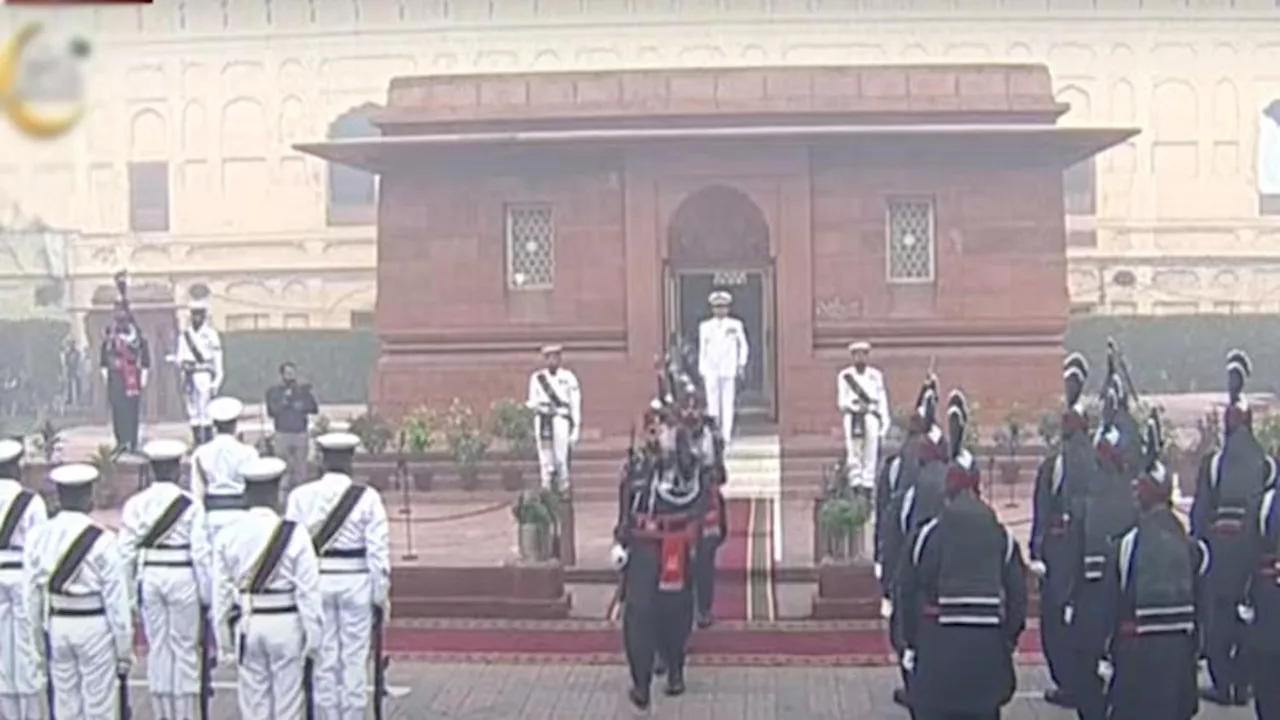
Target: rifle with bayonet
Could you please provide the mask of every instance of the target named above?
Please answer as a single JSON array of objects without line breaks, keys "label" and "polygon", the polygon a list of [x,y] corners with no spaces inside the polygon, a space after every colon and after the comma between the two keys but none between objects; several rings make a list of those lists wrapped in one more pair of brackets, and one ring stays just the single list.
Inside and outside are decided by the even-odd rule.
[{"label": "rifle with bayonet", "polygon": [[211,625],[209,607],[205,605],[200,605],[200,618],[197,633],[197,642],[200,655],[199,659],[200,687],[199,712],[201,720],[212,720],[211,706],[214,690],[212,679],[212,670],[216,662],[215,650],[213,646],[213,637]]},{"label": "rifle with bayonet", "polygon": [[384,652],[384,638],[385,608],[381,606],[373,606],[372,651],[374,666],[373,682],[374,686],[373,713],[375,720],[384,720],[384,707],[388,692],[387,679],[386,675],[391,660]]}]

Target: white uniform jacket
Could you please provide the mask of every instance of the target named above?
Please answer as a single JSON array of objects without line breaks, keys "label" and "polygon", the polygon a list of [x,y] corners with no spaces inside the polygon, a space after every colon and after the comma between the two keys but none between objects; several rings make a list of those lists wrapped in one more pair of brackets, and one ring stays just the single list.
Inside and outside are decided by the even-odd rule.
[{"label": "white uniform jacket", "polygon": [[[533,372],[529,378],[527,407],[536,412],[547,407],[555,408],[557,415],[570,420],[569,443],[575,443],[579,440],[582,424],[581,399],[581,388],[575,373],[562,367],[554,373],[545,368]],[[547,393],[543,388],[540,376],[545,377],[558,397],[568,407],[556,408]]]},{"label": "white uniform jacket", "polygon": [[[210,393],[216,395],[224,379],[223,351],[220,335],[207,321],[198,329],[186,328],[179,334],[175,356],[180,368],[191,368],[194,377],[207,376],[208,386],[204,386],[205,380],[197,380],[201,388],[207,388]],[[196,358],[197,352],[201,358]]]},{"label": "white uniform jacket", "polygon": [[749,348],[745,328],[741,320],[727,316],[722,318],[712,317],[701,322],[699,326],[699,339],[698,372],[702,378],[734,378],[745,370],[749,357]]},{"label": "white uniform jacket", "polygon": [[242,496],[246,487],[239,470],[247,463],[260,455],[254,447],[240,441],[230,434],[218,434],[210,441],[196,448],[192,455],[191,490],[195,497],[204,500],[206,496]]},{"label": "white uniform jacket", "polygon": [[[891,423],[891,408],[883,375],[878,368],[867,365],[862,372],[858,372],[855,366],[851,365],[841,370],[837,377],[837,406],[841,413],[849,413],[860,407],[866,413],[867,435],[874,434],[881,438],[887,436]],[[859,396],[849,385],[846,376],[852,376],[854,380],[872,400],[869,406],[864,406]]]},{"label": "white uniform jacket", "polygon": [[[388,518],[384,503],[378,491],[371,487],[366,487],[350,513],[326,546],[318,549],[320,572],[348,573],[361,570],[367,571],[371,586],[370,601],[376,605],[384,604],[389,594],[390,574],[390,548]],[[325,473],[319,479],[302,485],[290,492],[284,518],[297,522],[313,538],[342,496],[354,483],[348,475],[337,473]],[[364,558],[353,558],[354,551],[364,550]]]},{"label": "white uniform jacket", "polygon": [[[198,498],[170,482],[157,482],[128,499],[122,508],[118,542],[124,567],[132,589],[136,587],[136,580],[142,568],[151,560],[168,563],[189,559],[191,564],[201,603],[208,606],[212,597],[212,549],[203,508]],[[139,542],[149,534],[172,503],[180,496],[187,496],[191,503],[168,532],[158,540],[156,548],[148,550],[139,547]]]}]

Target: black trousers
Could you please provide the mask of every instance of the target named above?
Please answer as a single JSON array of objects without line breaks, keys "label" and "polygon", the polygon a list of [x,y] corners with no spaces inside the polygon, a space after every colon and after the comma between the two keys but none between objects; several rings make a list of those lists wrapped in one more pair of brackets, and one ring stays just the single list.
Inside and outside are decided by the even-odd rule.
[{"label": "black trousers", "polygon": [[1070,653],[1070,660],[1068,673],[1072,684],[1071,693],[1076,703],[1077,715],[1080,720],[1106,720],[1108,713],[1106,691],[1107,689],[1098,673],[1098,666],[1103,654],[1099,652],[1083,651],[1074,647]]},{"label": "black trousers", "polygon": [[697,612],[704,616],[709,616],[713,606],[715,590],[716,557],[720,544],[720,538],[704,537],[699,542],[695,559],[694,578],[696,605]]},{"label": "black trousers", "polygon": [[[1074,690],[1071,686],[1072,663],[1069,631],[1064,621],[1065,604],[1058,599],[1042,595],[1040,605],[1039,629],[1043,651],[1052,681],[1061,690],[1069,694]],[[1041,583],[1042,590],[1045,583]]]},{"label": "black trousers", "polygon": [[677,679],[683,676],[687,644],[693,625],[693,592],[690,588],[680,592],[654,592],[643,598],[628,598],[623,613],[623,633],[624,647],[634,688],[644,691],[650,687],[654,673],[655,655],[661,654],[670,676]]},{"label": "black trousers", "polygon": [[131,397],[121,394],[112,398],[110,402],[112,426],[113,432],[117,447],[132,450],[137,448],[140,420],[140,396]]},{"label": "black trousers", "polygon": [[1273,651],[1269,653],[1250,653],[1251,674],[1254,681],[1254,703],[1256,718],[1260,720],[1280,720],[1280,682],[1276,682],[1280,675],[1280,655]]},{"label": "black trousers", "polygon": [[1225,691],[1249,685],[1244,666],[1241,648],[1246,627],[1239,619],[1235,602],[1220,598],[1212,598],[1205,614],[1205,653],[1210,678],[1215,688]]}]

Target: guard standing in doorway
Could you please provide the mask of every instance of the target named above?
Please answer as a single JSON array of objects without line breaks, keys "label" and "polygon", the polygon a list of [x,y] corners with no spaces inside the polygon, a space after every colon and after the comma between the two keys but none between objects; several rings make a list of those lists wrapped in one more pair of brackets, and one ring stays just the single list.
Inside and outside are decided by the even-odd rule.
[{"label": "guard standing in doorway", "polygon": [[175,354],[181,372],[187,414],[194,442],[198,446],[213,439],[213,420],[209,415],[209,405],[218,392],[224,378],[223,352],[220,335],[208,321],[209,304],[207,299],[193,299],[189,305],[190,326],[182,331]]},{"label": "guard standing in doorway", "polygon": [[846,452],[846,464],[849,474],[848,481],[852,488],[870,497],[874,487],[878,467],[880,446],[890,427],[890,406],[883,375],[879,369],[869,365],[870,342],[858,341],[847,346],[854,362],[839,373],[837,379],[837,408],[842,413]]},{"label": "guard standing in doorway", "polygon": [[563,349],[561,345],[545,345],[541,351],[547,366],[532,373],[529,380],[527,407],[534,411],[535,435],[539,459],[542,487],[566,490],[570,487],[570,460],[573,446],[578,442],[581,430],[581,387],[575,374],[562,366]]},{"label": "guard standing in doorway", "polygon": [[699,328],[698,371],[704,387],[709,414],[716,419],[727,452],[731,444],[735,418],[738,383],[744,379],[749,356],[749,344],[744,325],[740,319],[730,316],[733,295],[725,291],[715,291],[708,296],[713,316],[701,322]]}]

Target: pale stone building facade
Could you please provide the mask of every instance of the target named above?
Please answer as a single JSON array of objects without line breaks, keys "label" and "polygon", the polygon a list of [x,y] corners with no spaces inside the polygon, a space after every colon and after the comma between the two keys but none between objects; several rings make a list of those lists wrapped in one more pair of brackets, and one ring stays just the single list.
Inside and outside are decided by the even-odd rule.
[{"label": "pale stone building facade", "polygon": [[[1141,126],[1143,134],[1066,177],[1071,235],[1070,295],[1081,313],[1276,312],[1280,307],[1280,190],[1266,178],[1280,174],[1280,156],[1259,168],[1259,150],[1280,154],[1280,125],[1269,136],[1262,110],[1280,95],[1280,17],[1272,0],[222,0],[157,0],[153,6],[0,11],[0,29],[7,34],[30,18],[89,37],[96,51],[85,67],[89,111],[80,127],[64,139],[37,144],[0,125],[0,206],[12,205],[73,237],[67,249],[64,306],[74,311],[121,266],[146,280],[172,283],[179,296],[191,283],[206,282],[214,292],[217,323],[224,328],[347,327],[367,323],[375,300],[374,188],[369,178],[326,166],[291,149],[295,142],[372,132],[360,113],[383,100],[389,78],[397,75],[665,67],[867,63],[1047,61],[1073,124]],[[18,272],[0,252],[0,282],[14,283]]]}]

